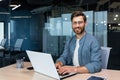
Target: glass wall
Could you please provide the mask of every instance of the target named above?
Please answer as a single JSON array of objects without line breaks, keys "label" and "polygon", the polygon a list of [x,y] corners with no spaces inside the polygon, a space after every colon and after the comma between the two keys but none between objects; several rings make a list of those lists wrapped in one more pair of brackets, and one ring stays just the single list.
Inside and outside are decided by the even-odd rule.
[{"label": "glass wall", "polygon": [[93,22],[94,18],[93,20],[94,16],[94,15],[93,11],[86,11],[84,12],[87,18],[87,26],[85,28],[87,32],[93,35],[94,35],[93,29],[93,25],[94,21]]},{"label": "glass wall", "polygon": [[4,22],[0,22],[0,42],[1,42],[3,38],[4,40]]},{"label": "glass wall", "polygon": [[[45,1],[45,4],[42,0],[38,0],[37,2],[29,0],[3,0],[1,1],[0,2],[0,22],[5,22],[4,23],[0,23],[0,35],[1,37],[0,42],[2,38],[6,38],[7,39],[7,43],[6,47],[9,46],[13,46],[17,38],[23,38],[24,42],[22,48],[24,50],[29,49],[31,50],[45,52],[50,53],[54,56],[60,57],[58,55],[62,54],[66,41],[70,39],[73,35],[75,35],[71,27],[72,27],[70,18],[73,11],[80,10],[84,12],[86,14],[87,18],[87,25],[85,28],[87,32],[95,36],[98,40],[101,46],[113,47],[112,48],[110,56],[110,64],[112,67],[119,68],[117,67],[118,65],[120,70],[120,64],[116,61],[120,61],[120,43],[119,45],[120,37],[120,0],[51,0]],[[11,6],[14,4],[20,4],[22,5],[13,10],[14,6]]]},{"label": "glass wall", "polygon": [[[74,34],[73,29],[72,31],[71,18],[71,13],[64,13],[59,17],[49,17],[46,23],[45,22],[45,27],[43,33],[44,34],[43,39],[43,51],[49,53],[50,53],[55,56],[59,56],[62,52],[64,48],[65,42],[71,38]],[[96,36],[96,37],[99,41],[101,46],[107,46],[107,11],[102,11],[98,12],[92,11],[84,11],[85,14],[87,18],[87,26],[85,27],[86,31],[87,32],[91,34],[92,35]]]},{"label": "glass wall", "polygon": [[95,21],[94,27],[95,25],[95,35],[99,41],[101,46],[107,46],[107,11],[99,11],[94,13],[96,14],[93,16],[95,16],[95,20],[94,23]]}]

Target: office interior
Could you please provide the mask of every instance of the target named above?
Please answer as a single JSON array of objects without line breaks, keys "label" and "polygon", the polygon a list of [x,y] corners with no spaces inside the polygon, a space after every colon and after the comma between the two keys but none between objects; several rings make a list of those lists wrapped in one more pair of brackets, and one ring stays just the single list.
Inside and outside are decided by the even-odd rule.
[{"label": "office interior", "polygon": [[27,58],[26,50],[30,50],[35,51],[44,52],[52,55],[54,61],[61,55],[64,48],[65,42],[71,38],[74,34],[71,27],[71,22],[70,17],[72,12],[77,10],[81,10],[82,11],[86,14],[87,18],[87,22],[86,31],[91,34],[95,36],[98,40],[100,44],[100,46],[108,47],[112,48],[110,52],[107,69],[111,69],[120,70],[120,42],[119,44],[120,38],[120,1],[118,0],[0,0],[0,42],[2,43],[2,39],[6,39],[4,46],[4,47],[5,48],[0,50],[0,67],[2,67],[15,63],[17,58],[21,58],[25,57],[25,61],[29,61],[28,56]]}]

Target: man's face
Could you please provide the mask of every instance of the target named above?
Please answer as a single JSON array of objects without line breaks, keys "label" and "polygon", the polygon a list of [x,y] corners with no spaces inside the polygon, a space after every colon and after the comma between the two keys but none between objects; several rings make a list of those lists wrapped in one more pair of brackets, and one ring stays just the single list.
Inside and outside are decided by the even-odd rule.
[{"label": "man's face", "polygon": [[72,21],[72,28],[75,33],[78,34],[78,35],[83,33],[85,29],[86,23],[85,21],[84,23],[83,16],[77,16],[79,17],[74,17]]}]

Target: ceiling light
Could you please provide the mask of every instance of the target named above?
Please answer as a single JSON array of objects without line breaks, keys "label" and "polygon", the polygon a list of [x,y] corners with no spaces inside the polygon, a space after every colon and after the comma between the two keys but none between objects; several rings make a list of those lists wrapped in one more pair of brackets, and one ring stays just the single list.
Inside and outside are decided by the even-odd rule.
[{"label": "ceiling light", "polygon": [[14,10],[22,5],[20,5],[20,4],[16,6],[11,9]]},{"label": "ceiling light", "polygon": [[65,18],[63,18],[67,21],[69,19]]},{"label": "ceiling light", "polygon": [[101,21],[101,25],[102,24],[105,22]]},{"label": "ceiling light", "polygon": [[114,20],[117,20],[117,18],[114,18]]},{"label": "ceiling light", "polygon": [[87,19],[89,16],[90,15],[86,15]]},{"label": "ceiling light", "polygon": [[106,26],[108,24],[103,24]]},{"label": "ceiling light", "polygon": [[118,14],[116,14],[115,17],[118,17]]},{"label": "ceiling light", "polygon": [[111,25],[112,24],[109,24],[109,28]]},{"label": "ceiling light", "polygon": [[8,6],[13,7],[17,6],[18,5],[14,5],[12,4]]},{"label": "ceiling light", "polygon": [[103,23],[106,23],[105,19]]}]

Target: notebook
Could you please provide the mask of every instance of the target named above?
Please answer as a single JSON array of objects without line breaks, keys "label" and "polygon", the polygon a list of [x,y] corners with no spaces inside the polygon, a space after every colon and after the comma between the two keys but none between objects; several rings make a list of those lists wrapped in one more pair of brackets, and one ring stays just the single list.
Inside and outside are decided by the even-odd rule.
[{"label": "notebook", "polygon": [[59,75],[57,71],[53,60],[51,54],[41,52],[37,52],[28,50],[26,50],[27,54],[34,69],[34,71],[38,72],[39,73],[43,74],[56,79],[58,80],[69,77],[69,76],[73,76],[74,75],[78,73],[71,73],[63,76],[59,76]]}]

